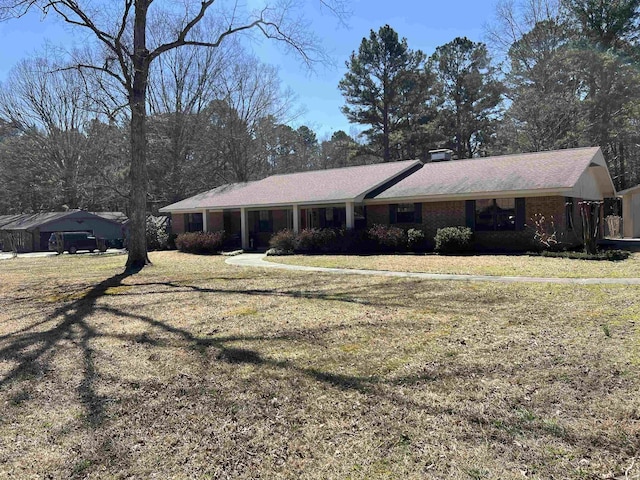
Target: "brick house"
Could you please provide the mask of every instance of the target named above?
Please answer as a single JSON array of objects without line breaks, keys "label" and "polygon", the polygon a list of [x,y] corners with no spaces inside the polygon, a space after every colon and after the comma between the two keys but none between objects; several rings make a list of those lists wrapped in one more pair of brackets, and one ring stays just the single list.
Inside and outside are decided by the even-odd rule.
[{"label": "brick house", "polygon": [[615,190],[601,150],[596,147],[460,160],[434,161],[424,164],[418,160],[271,176],[259,181],[222,186],[162,208],[161,212],[171,213],[173,233],[225,230],[228,234],[237,235],[242,248],[265,246],[273,233],[285,228],[297,231],[306,227],[365,228],[375,224],[397,225],[403,228],[421,227],[431,239],[439,228],[450,226],[468,226],[474,230],[478,244],[487,248],[524,249],[531,245],[533,233],[527,226],[535,214],[543,214],[548,220],[552,217],[559,236],[567,243],[580,243],[580,226],[577,205],[580,200],[599,200],[615,196]]}]

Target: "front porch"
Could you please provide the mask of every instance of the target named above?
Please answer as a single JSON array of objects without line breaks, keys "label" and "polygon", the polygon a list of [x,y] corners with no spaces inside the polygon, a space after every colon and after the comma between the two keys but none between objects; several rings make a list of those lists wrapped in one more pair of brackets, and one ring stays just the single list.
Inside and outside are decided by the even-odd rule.
[{"label": "front porch", "polygon": [[294,205],[281,207],[228,209],[220,210],[208,210],[196,211],[183,214],[182,219],[173,219],[173,233],[178,233],[198,231],[210,232],[224,230],[230,238],[230,246],[239,247],[245,250],[249,250],[268,247],[269,240],[274,233],[286,229],[290,229],[297,233],[301,230],[309,228],[341,228],[352,229],[366,226],[365,210],[363,206],[354,204],[354,202],[345,202],[341,204],[307,205]]}]

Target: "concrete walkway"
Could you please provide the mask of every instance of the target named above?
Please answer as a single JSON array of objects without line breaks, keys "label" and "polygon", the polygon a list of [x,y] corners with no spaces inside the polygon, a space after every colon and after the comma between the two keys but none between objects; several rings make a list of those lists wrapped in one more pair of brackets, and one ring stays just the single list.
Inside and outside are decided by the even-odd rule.
[{"label": "concrete walkway", "polygon": [[373,270],[349,269],[331,268],[293,265],[282,264],[266,261],[264,253],[245,253],[226,259],[227,264],[245,267],[251,267],[297,271],[357,275],[373,275],[391,277],[411,278],[433,280],[464,281],[480,281],[504,283],[532,283],[565,284],[597,285],[606,284],[640,285],[640,278],[552,278],[517,276],[462,275],[456,274],[442,274]]}]

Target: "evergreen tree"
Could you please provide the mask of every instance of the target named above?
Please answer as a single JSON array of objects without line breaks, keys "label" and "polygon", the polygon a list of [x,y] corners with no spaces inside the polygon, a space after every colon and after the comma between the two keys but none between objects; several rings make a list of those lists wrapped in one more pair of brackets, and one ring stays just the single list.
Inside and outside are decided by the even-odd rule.
[{"label": "evergreen tree", "polygon": [[458,158],[468,158],[478,155],[483,155],[494,134],[500,111],[501,96],[504,88],[502,84],[496,77],[496,70],[491,63],[486,44],[476,43],[466,38],[459,37],[450,42],[437,48],[430,60],[440,86],[441,106],[439,125],[445,137],[446,146],[454,150]]},{"label": "evergreen tree", "polygon": [[347,104],[341,109],[350,122],[370,126],[364,132],[372,147],[386,162],[399,159],[402,157],[401,145],[406,135],[419,129],[430,94],[429,76],[425,74],[424,68],[425,56],[421,51],[411,51],[405,38],[399,40],[398,35],[389,25],[385,25],[376,33],[372,29],[368,38],[363,38],[358,53],[354,51],[346,64],[348,71],[340,82],[339,87]]}]

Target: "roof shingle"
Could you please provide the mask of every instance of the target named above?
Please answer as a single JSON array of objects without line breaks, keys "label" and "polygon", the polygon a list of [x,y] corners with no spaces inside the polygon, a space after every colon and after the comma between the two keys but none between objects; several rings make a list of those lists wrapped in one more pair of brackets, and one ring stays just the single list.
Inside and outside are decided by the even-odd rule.
[{"label": "roof shingle", "polygon": [[593,147],[490,157],[462,160],[428,163],[420,170],[397,183],[375,197],[377,199],[390,199],[406,197],[419,197],[469,195],[496,192],[506,192],[572,188],[599,151],[599,147]]},{"label": "roof shingle", "polygon": [[422,163],[416,160],[349,167],[345,168],[313,171],[271,176],[258,181],[225,185],[159,209],[162,212],[210,208],[238,208],[242,206],[264,206],[289,204],[330,203],[344,201],[354,201],[382,184],[412,168],[417,167]]}]

